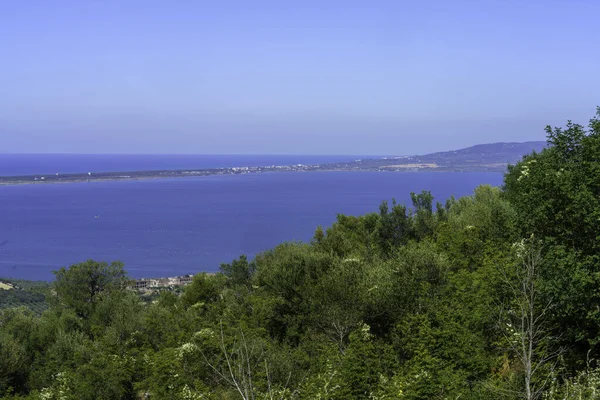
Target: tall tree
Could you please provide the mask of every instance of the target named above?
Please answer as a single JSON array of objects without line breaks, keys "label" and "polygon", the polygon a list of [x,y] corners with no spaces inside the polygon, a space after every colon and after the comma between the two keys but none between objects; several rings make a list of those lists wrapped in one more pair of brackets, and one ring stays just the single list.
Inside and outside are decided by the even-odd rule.
[{"label": "tall tree", "polygon": [[541,239],[547,247],[545,262],[549,266],[542,271],[544,282],[544,296],[556,302],[552,312],[553,324],[557,332],[562,332],[571,349],[569,359],[575,364],[580,364],[589,352],[591,357],[597,358],[600,354],[600,310],[600,299],[600,198],[600,107],[596,116],[591,119],[587,129],[583,126],[569,121],[565,128],[546,128],[549,147],[538,153],[533,153],[511,168],[505,176],[504,194],[517,213],[521,236],[526,237],[532,234]]},{"label": "tall tree", "polygon": [[568,121],[565,129],[546,127],[549,147],[538,153],[533,153],[514,166],[510,166],[505,178],[505,194],[519,214],[523,235],[527,236],[532,233],[551,242],[569,247],[585,255],[598,255],[600,250],[600,149],[600,106],[596,118],[591,118],[588,131],[581,125]]},{"label": "tall tree", "polygon": [[500,328],[504,334],[505,342],[514,355],[523,374],[524,384],[524,392],[522,397],[528,400],[540,399],[554,372],[557,357],[563,352],[563,348],[559,346],[549,326],[549,313],[553,304],[543,298],[541,291],[541,272],[543,260],[540,242],[534,236],[515,244],[515,250],[517,261],[513,265],[503,269],[504,282],[508,295],[502,305],[500,323]]},{"label": "tall tree", "polygon": [[116,290],[121,290],[125,288],[128,281],[127,275],[121,262],[115,262],[109,263],[89,260],[82,263],[76,264],[68,268],[63,267],[58,270],[53,272],[55,276],[55,280],[53,288],[56,295],[56,299],[60,305],[73,309],[80,318],[88,319],[94,310],[98,302],[102,296]]}]

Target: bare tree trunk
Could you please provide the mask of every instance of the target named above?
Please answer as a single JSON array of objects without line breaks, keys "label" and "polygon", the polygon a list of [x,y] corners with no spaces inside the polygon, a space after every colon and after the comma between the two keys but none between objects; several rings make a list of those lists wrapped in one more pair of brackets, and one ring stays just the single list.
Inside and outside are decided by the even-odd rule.
[{"label": "bare tree trunk", "polygon": [[511,298],[502,308],[501,317],[502,330],[506,341],[510,349],[517,359],[523,370],[524,378],[524,392],[520,395],[527,400],[536,400],[541,398],[543,390],[549,380],[549,376],[555,367],[557,358],[565,349],[553,346],[557,338],[552,337],[547,325],[547,315],[552,303],[542,304],[540,298],[540,268],[542,264],[542,251],[540,243],[533,237],[519,242],[514,245],[518,261],[512,270],[507,269],[502,270],[504,282],[509,290]]},{"label": "bare tree trunk", "polygon": [[[264,353],[261,346],[255,346],[256,342],[248,340],[242,329],[239,330],[239,336],[235,334],[235,342],[230,346],[226,346],[225,336],[221,322],[220,329],[220,335],[219,346],[222,357],[220,361],[216,363],[210,362],[204,353],[203,354],[205,364],[209,366],[220,379],[236,390],[242,400],[254,400],[257,398],[263,398],[273,400],[277,398],[272,386],[271,375],[267,361],[264,357]],[[254,378],[257,373],[257,369],[261,359],[264,364],[267,382],[267,389],[266,393],[259,393],[255,387],[255,383]],[[291,372],[283,390],[286,391],[291,377]],[[279,400],[284,399],[281,396]]]}]

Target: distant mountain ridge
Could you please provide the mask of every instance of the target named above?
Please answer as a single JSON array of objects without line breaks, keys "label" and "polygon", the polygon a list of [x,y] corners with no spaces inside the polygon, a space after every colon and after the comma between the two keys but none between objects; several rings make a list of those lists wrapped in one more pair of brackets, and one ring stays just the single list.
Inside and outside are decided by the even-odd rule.
[{"label": "distant mountain ridge", "polygon": [[546,141],[530,141],[526,142],[501,142],[484,144],[480,144],[456,150],[432,153],[413,157],[417,159],[443,161],[444,160],[456,162],[460,160],[465,161],[479,161],[492,162],[513,163],[517,162],[525,155],[534,151],[539,152],[546,146]]},{"label": "distant mountain ridge", "polygon": [[385,171],[444,171],[467,172],[504,172],[508,164],[515,164],[524,156],[534,151],[539,152],[547,145],[545,141],[529,141],[527,142],[502,142],[476,145],[461,149],[413,156],[388,157],[377,159],[363,159],[342,165],[338,163],[337,168],[344,169],[378,170]]},{"label": "distant mountain ridge", "polygon": [[455,155],[460,154],[471,154],[475,153],[480,154],[497,155],[502,154],[510,156],[515,155],[521,155],[530,153],[533,151],[541,151],[546,145],[546,141],[532,141],[528,142],[502,142],[492,143],[476,144],[476,145],[456,150],[442,151],[439,152],[426,154],[426,156],[442,156],[446,154],[451,154]]}]

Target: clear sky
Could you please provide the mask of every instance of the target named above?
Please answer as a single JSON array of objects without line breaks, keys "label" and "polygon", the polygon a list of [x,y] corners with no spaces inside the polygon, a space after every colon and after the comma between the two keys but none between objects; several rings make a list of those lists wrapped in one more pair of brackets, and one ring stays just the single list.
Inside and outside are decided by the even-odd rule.
[{"label": "clear sky", "polygon": [[543,140],[545,124],[562,125],[567,118],[585,124],[600,103],[600,0],[417,1],[287,0],[260,1],[250,0],[5,0],[0,3],[0,152],[138,153],[415,154],[489,142]]}]

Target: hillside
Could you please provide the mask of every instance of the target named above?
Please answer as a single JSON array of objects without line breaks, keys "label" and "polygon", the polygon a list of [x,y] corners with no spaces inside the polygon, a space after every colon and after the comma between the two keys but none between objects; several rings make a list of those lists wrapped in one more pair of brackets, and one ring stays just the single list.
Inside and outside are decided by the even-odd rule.
[{"label": "hillside", "polygon": [[8,279],[0,278],[0,310],[8,308],[24,306],[38,314],[40,314],[47,308],[46,297],[47,292],[50,286],[49,283],[42,281],[32,281]]},{"label": "hillside", "polygon": [[378,159],[362,159],[343,165],[337,164],[336,167],[342,169],[355,169],[396,171],[405,170],[416,171],[427,170],[464,172],[471,171],[490,171],[505,172],[507,164],[515,164],[525,155],[534,151],[539,152],[545,147],[546,143],[542,141],[534,141],[530,142],[506,142],[486,144],[482,144],[456,150],[411,156],[389,157]]},{"label": "hillside", "polygon": [[414,157],[426,161],[444,162],[458,162],[497,163],[516,163],[521,159],[523,155],[531,153],[533,151],[540,152],[545,146],[547,142],[539,141],[534,141],[530,142],[503,142],[477,145],[457,150],[433,153]]}]

